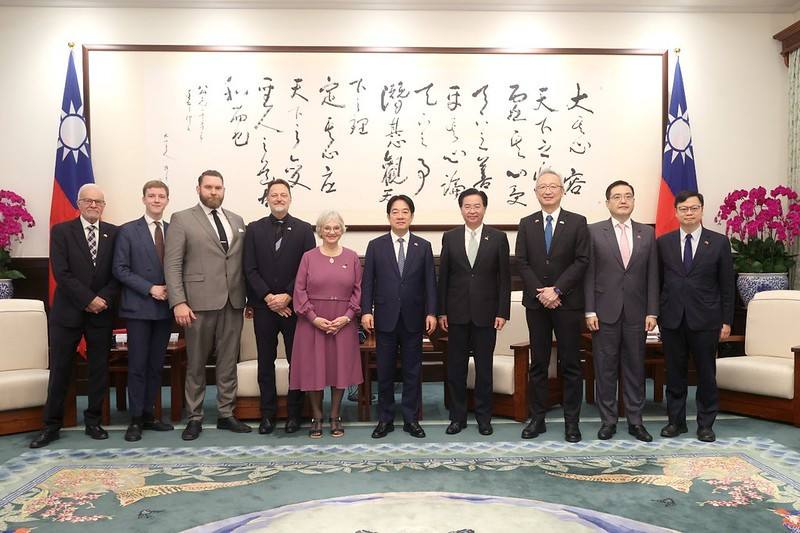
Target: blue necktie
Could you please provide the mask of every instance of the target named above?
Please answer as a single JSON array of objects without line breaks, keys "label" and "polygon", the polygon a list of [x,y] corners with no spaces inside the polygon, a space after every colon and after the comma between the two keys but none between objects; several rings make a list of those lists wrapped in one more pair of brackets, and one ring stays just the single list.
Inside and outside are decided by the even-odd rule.
[{"label": "blue necktie", "polygon": [[692,234],[687,234],[685,238],[683,261],[685,272],[688,273],[691,267],[693,259],[692,252]]},{"label": "blue necktie", "polygon": [[552,241],[553,233],[552,221],[553,219],[551,215],[546,215],[545,238],[545,242],[547,255],[548,253],[549,255]]}]

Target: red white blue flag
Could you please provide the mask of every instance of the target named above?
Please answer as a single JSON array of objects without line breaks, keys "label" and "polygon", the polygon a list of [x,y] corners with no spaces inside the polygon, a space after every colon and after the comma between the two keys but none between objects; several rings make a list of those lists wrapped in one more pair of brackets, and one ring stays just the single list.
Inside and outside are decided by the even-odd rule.
[{"label": "red white blue flag", "polygon": [[[51,205],[50,227],[61,222],[74,218],[78,215],[77,194],[81,186],[87,183],[95,183],[90,156],[87,128],[83,112],[83,106],[72,51],[70,51],[68,66],[61,109]],[[50,271],[49,293],[51,304],[56,283]]]},{"label": "red white blue flag", "polygon": [[685,190],[698,192],[693,146],[685,93],[679,60],[676,64],[665,135],[665,144],[662,162],[662,176],[659,193],[656,220],[656,237],[679,228],[679,224],[675,216],[674,199],[678,193]]}]

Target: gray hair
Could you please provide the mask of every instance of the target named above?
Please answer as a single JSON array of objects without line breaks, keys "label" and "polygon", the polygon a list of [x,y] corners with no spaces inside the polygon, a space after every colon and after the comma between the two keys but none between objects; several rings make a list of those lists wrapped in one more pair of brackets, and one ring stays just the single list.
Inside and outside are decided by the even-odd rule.
[{"label": "gray hair", "polygon": [[81,198],[83,192],[90,189],[94,189],[98,191],[104,196],[103,190],[95,183],[84,183],[79,189],[77,195],[77,199]]},{"label": "gray hair", "polygon": [[334,210],[326,210],[321,213],[318,218],[316,222],[316,231],[317,235],[321,237],[323,228],[326,222],[333,219],[338,222],[342,229],[342,234],[346,233],[346,227],[344,223],[343,219],[339,212]]},{"label": "gray hair", "polygon": [[558,172],[549,167],[544,167],[546,168],[541,169],[537,175],[537,179],[543,175],[548,174],[554,175],[559,178],[559,182],[563,185],[564,181],[563,176]]}]

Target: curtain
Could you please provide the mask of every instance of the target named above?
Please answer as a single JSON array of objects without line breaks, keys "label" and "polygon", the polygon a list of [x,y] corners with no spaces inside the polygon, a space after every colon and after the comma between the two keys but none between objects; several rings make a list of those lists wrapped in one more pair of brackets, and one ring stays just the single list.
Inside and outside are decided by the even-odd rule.
[{"label": "curtain", "polygon": [[[789,82],[788,86],[789,104],[788,164],[788,184],[794,191],[800,191],[800,49],[791,53],[789,57]],[[800,264],[796,264],[792,277],[792,286],[796,289],[800,288]],[[793,248],[794,255],[800,253],[800,241],[795,241]],[[799,255],[796,259],[800,259]]]}]

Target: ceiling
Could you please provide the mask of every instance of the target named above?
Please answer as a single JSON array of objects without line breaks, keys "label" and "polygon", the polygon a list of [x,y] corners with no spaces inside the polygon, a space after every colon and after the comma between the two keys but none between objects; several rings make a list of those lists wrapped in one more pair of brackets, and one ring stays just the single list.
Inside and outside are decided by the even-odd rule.
[{"label": "ceiling", "polygon": [[800,11],[800,0],[568,0],[368,0],[28,0],[0,0],[0,6],[46,7],[142,8],[277,9],[431,10],[460,11],[577,11],[690,12],[754,13],[792,13]]}]

